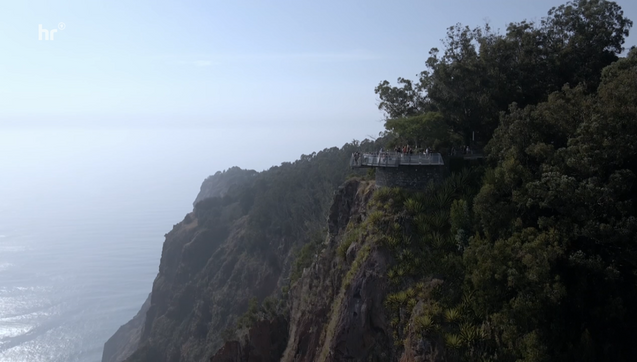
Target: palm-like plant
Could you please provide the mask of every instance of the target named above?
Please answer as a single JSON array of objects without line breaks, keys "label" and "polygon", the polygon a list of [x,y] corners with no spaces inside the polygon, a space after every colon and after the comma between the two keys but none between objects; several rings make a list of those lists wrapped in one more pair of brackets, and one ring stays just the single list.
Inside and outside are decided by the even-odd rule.
[{"label": "palm-like plant", "polygon": [[452,308],[445,310],[444,314],[445,318],[446,321],[450,323],[454,323],[458,321],[460,319],[461,315],[458,309],[456,308]]},{"label": "palm-like plant", "polygon": [[422,203],[417,200],[413,198],[409,198],[409,199],[405,201],[404,206],[408,213],[413,214],[418,214],[423,212],[424,208]]},{"label": "palm-like plant", "polygon": [[417,327],[421,333],[423,332],[427,332],[431,331],[434,327],[434,322],[433,318],[429,315],[425,314],[417,318],[416,323],[417,323]]},{"label": "palm-like plant", "polygon": [[460,336],[463,342],[468,345],[473,343],[481,338],[481,333],[479,328],[468,323],[463,323],[460,327]]},{"label": "palm-like plant", "polygon": [[452,349],[458,349],[462,347],[462,340],[460,336],[456,334],[448,334],[445,337],[446,346]]}]

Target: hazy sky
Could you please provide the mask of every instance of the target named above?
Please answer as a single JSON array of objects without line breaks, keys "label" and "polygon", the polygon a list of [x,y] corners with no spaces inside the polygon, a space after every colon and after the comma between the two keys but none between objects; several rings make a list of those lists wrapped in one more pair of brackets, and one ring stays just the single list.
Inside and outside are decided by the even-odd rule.
[{"label": "hazy sky", "polygon": [[[489,21],[494,28],[504,28],[507,22],[542,17],[550,7],[563,3],[556,0],[526,1],[507,0],[469,1],[197,1],[51,1],[4,1],[0,9],[0,118],[3,123],[20,124],[36,122],[41,124],[78,123],[85,125],[178,124],[249,127],[255,125],[286,126],[290,132],[318,123],[357,138],[379,131],[381,115],[377,109],[374,88],[383,78],[393,81],[399,76],[413,77],[422,70],[429,48],[439,45],[446,28],[457,22],[473,26]],[[637,1],[618,1],[628,17],[637,20]],[[53,41],[39,40],[38,24],[48,30],[58,29]],[[636,43],[633,35],[627,45]]]},{"label": "hazy sky", "polygon": [[[52,185],[76,191],[75,184],[108,180],[108,185],[120,183],[132,194],[140,187],[186,188],[188,197],[180,196],[189,206],[203,177],[234,165],[261,170],[308,153],[381,132],[382,118],[373,89],[384,78],[393,82],[399,76],[414,78],[423,68],[430,47],[440,47],[447,27],[458,22],[475,27],[489,21],[494,29],[504,29],[508,21],[539,20],[551,7],[563,3],[557,0],[337,1],[91,1],[23,1],[2,1],[0,19],[0,169],[5,176],[0,183],[0,194],[11,195],[38,190],[49,195]],[[637,21],[637,0],[619,0],[627,17]],[[54,40],[39,40],[39,26],[53,32]],[[635,34],[627,42],[626,47],[637,44]]]}]

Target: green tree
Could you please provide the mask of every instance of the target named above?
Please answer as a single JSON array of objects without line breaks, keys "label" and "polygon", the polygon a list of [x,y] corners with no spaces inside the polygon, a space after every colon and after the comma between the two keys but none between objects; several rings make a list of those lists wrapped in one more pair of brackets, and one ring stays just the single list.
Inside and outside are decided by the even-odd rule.
[{"label": "green tree", "polygon": [[399,77],[399,86],[395,87],[385,80],[374,89],[380,98],[379,109],[385,111],[388,119],[409,117],[431,111],[439,112],[452,131],[464,137],[464,142],[468,144],[475,134],[479,143],[486,143],[497,126],[500,112],[507,112],[511,103],[516,103],[521,107],[546,101],[549,94],[559,90],[567,83],[574,87],[583,82],[588,92],[594,92],[598,86],[602,68],[617,60],[632,22],[624,17],[621,8],[613,1],[591,0],[576,0],[551,9],[546,17],[538,23],[525,21],[509,24],[504,35],[493,33],[488,25],[472,29],[458,24],[448,29],[442,54],[435,48],[430,51],[424,70],[416,83]]},{"label": "green tree", "polygon": [[434,112],[428,112],[421,115],[403,118],[389,119],[385,121],[385,128],[397,137],[397,139],[404,143],[409,143],[415,147],[432,146],[436,148],[442,144],[449,144],[453,136],[440,113]]},{"label": "green tree", "polygon": [[635,208],[637,180],[636,146],[637,130],[637,51],[632,51],[629,56],[604,69],[597,95],[588,95],[583,87],[569,88],[550,96],[547,102],[521,109],[514,107],[509,115],[505,115],[489,146],[497,166],[486,178],[482,189],[476,198],[474,210],[480,233],[472,239],[464,255],[467,272],[467,287],[475,296],[472,308],[493,326],[492,338],[500,344],[499,355],[521,360],[630,360],[637,351],[631,337],[637,333],[637,313],[629,307],[637,302],[637,221]]}]

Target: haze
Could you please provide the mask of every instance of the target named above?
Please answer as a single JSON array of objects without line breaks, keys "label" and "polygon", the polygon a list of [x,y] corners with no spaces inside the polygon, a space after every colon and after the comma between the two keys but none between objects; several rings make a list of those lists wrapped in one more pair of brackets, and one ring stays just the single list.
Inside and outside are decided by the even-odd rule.
[{"label": "haze", "polygon": [[[489,22],[493,29],[504,29],[510,20],[539,20],[549,8],[564,3],[560,0],[520,1],[225,1],[18,1],[4,2],[0,10],[0,249],[10,260],[23,260],[26,269],[38,268],[30,258],[12,259],[2,241],[26,231],[63,224],[68,232],[81,220],[103,220],[104,230],[125,224],[132,231],[138,223],[148,226],[146,255],[128,255],[126,262],[144,265],[143,280],[128,286],[133,294],[122,304],[123,312],[111,315],[100,336],[107,336],[133,315],[148,293],[157,270],[163,234],[188,213],[202,181],[210,174],[235,166],[260,171],[327,147],[340,146],[351,140],[377,136],[383,129],[383,115],[378,109],[374,87],[384,79],[394,82],[399,77],[413,78],[424,69],[429,48],[440,47],[446,28],[458,22],[473,27]],[[6,351],[20,343],[4,344],[11,323],[5,317],[4,295],[0,295],[0,360],[18,361],[26,355]],[[627,18],[637,20],[637,1],[618,0]],[[0,264],[0,286],[10,282],[5,270],[20,263],[1,259]],[[39,26],[50,32],[57,29],[53,40],[39,39]],[[91,253],[99,253],[99,246],[82,248],[75,261]],[[69,262],[62,251],[49,261],[54,265]],[[637,45],[635,34],[628,38],[625,48]],[[129,234],[118,235],[121,243],[129,243]],[[55,274],[54,269],[41,269],[39,275]],[[56,235],[53,229],[49,242],[55,247]],[[91,345],[100,346],[105,342],[97,337]],[[77,236],[79,242],[92,243],[96,241]],[[81,273],[92,273],[88,263]]]}]

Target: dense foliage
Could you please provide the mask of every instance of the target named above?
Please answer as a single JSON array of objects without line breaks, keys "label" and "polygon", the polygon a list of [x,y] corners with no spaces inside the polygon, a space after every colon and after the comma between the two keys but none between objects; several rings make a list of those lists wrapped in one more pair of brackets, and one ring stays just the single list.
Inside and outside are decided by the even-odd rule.
[{"label": "dense foliage", "polygon": [[475,184],[475,171],[451,177],[445,184],[416,195],[397,190],[379,192],[376,199],[389,205],[372,216],[398,261],[388,276],[395,281],[396,292],[387,297],[387,306],[393,314],[396,338],[399,342],[414,319],[422,336],[443,340],[448,360],[551,361],[631,361],[637,353],[633,339],[637,330],[637,225],[637,48],[620,58],[625,37],[632,25],[615,2],[596,0],[577,0],[553,9],[539,23],[525,22],[509,24],[505,34],[493,33],[488,26],[472,29],[458,25],[450,27],[442,54],[434,48],[418,83],[400,78],[398,88],[384,81],[375,89],[381,100],[379,107],[387,113],[387,129],[401,137],[427,139],[420,121],[435,112],[451,132],[460,134],[468,144],[470,134],[476,131],[488,154],[488,166],[481,181]]},{"label": "dense foliage", "polygon": [[346,144],[341,148],[334,147],[308,155],[303,155],[297,160],[291,163],[287,162],[263,172],[255,178],[254,184],[241,190],[241,199],[249,213],[246,235],[247,242],[256,250],[266,248],[269,244],[262,242],[269,236],[293,240],[306,239],[300,245],[313,238],[324,228],[325,216],[332,200],[333,192],[345,179],[348,174],[357,171],[351,169],[349,164],[352,153],[356,151],[366,152],[377,151],[383,140],[375,141],[365,140],[361,142],[355,141]]},{"label": "dense foliage", "polygon": [[398,79],[399,86],[393,86],[387,81],[382,82],[374,89],[380,98],[379,109],[385,111],[388,119],[418,116],[434,110],[442,115],[450,131],[464,137],[464,143],[468,144],[474,132],[479,142],[487,142],[493,131],[498,125],[499,113],[507,110],[510,104],[516,102],[520,107],[545,101],[550,93],[560,90],[567,83],[573,86],[583,83],[588,91],[594,91],[598,86],[602,68],[617,60],[632,22],[624,17],[621,9],[615,2],[599,0],[576,0],[550,10],[547,16],[538,23],[526,21],[509,24],[505,34],[494,33],[488,25],[472,29],[458,24],[450,27],[444,40],[445,50],[441,52],[435,48],[430,51],[425,70],[416,82],[403,78]]}]

